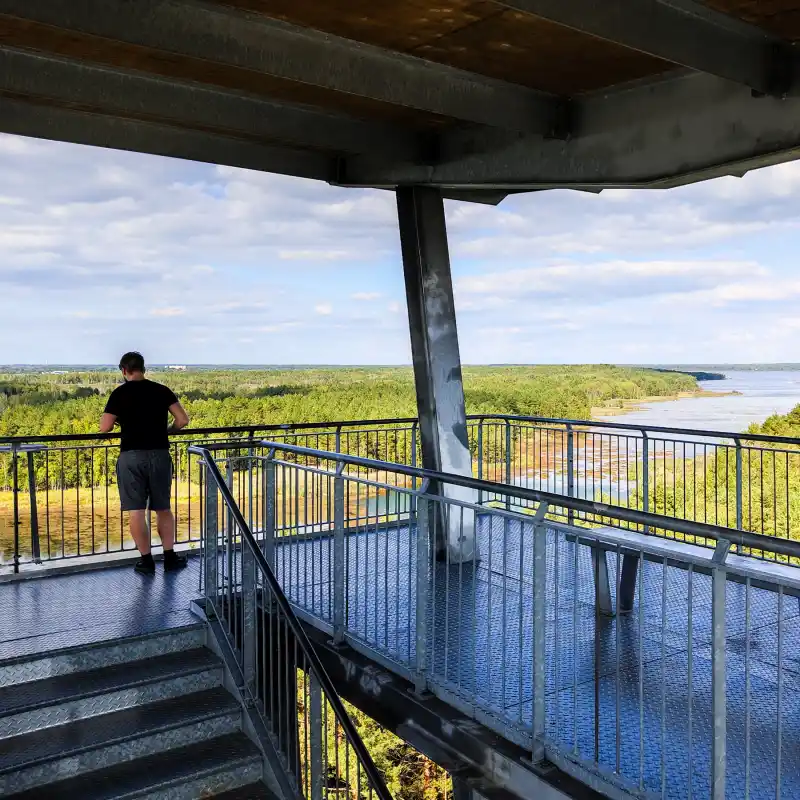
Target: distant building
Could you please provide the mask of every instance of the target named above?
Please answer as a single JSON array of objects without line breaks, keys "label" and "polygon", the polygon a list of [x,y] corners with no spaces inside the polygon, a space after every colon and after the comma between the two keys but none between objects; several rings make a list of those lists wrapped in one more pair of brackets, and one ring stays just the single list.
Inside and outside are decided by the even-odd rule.
[{"label": "distant building", "polygon": [[181,371],[186,371],[187,367],[184,365],[168,365],[167,364],[166,369],[170,370]]}]

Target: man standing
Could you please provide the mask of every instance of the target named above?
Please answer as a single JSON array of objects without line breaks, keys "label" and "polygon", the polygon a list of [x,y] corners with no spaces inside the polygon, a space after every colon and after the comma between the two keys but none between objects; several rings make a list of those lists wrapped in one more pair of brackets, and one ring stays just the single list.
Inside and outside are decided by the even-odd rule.
[{"label": "man standing", "polygon": [[[129,513],[130,532],[141,556],[135,567],[136,572],[153,576],[155,569],[146,517],[148,507],[156,513],[158,533],[164,549],[164,571],[180,570],[187,565],[187,557],[174,553],[175,523],[170,502],[173,465],[169,449],[168,433],[184,428],[189,422],[188,416],[175,395],[168,387],[145,378],[145,366],[143,356],[135,351],[122,356],[119,366],[125,382],[111,393],[100,421],[100,433],[109,433],[117,422],[121,428],[121,448],[116,471],[122,510]],[[173,423],[168,427],[168,411],[173,417]]]}]

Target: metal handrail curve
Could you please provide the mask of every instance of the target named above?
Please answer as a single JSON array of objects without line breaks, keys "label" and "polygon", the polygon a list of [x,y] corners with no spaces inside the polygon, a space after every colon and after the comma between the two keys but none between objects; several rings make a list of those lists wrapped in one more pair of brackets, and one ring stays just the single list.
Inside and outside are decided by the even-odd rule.
[{"label": "metal handrail curve", "polygon": [[213,478],[229,512],[241,532],[242,540],[250,550],[255,562],[262,572],[278,606],[301,651],[306,658],[337,718],[345,732],[379,800],[394,800],[388,789],[380,772],[375,765],[320,660],[271,567],[256,541],[254,536],[208,448],[193,445],[189,450],[202,458],[209,475]]}]

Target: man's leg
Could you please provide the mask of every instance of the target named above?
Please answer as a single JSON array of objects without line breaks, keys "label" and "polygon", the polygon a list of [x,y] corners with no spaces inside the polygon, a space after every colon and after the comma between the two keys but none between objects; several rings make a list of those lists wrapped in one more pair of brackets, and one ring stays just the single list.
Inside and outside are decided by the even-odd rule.
[{"label": "man's leg", "polygon": [[172,550],[174,546],[175,536],[175,522],[173,512],[168,509],[156,511],[158,533],[163,546],[164,550]]},{"label": "man's leg", "polygon": [[175,521],[171,506],[171,487],[173,475],[173,466],[169,451],[154,451],[151,455],[150,478],[150,494],[151,506],[156,514],[158,531],[164,550],[164,571],[175,571],[187,566],[187,560],[185,556],[176,554],[174,550],[175,536]]},{"label": "man's leg", "polygon": [[131,536],[138,550],[142,556],[150,555],[151,550],[150,532],[147,526],[146,515],[146,510],[135,510],[129,512],[129,523]]},{"label": "man's leg", "polygon": [[135,567],[136,572],[147,575],[154,575],[155,567],[151,552],[150,534],[146,521],[147,486],[145,477],[142,473],[142,457],[137,451],[122,452],[117,463],[117,478],[122,510],[128,513],[131,536],[141,556]]}]

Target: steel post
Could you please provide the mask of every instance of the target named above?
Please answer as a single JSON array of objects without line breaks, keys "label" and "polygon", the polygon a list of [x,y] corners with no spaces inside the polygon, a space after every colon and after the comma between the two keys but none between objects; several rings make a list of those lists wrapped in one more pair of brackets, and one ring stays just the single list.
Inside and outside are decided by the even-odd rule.
[{"label": "steel post", "polygon": [[736,516],[736,525],[737,529],[742,529],[743,521],[743,470],[742,445],[740,440],[736,439],[735,443],[736,447]]},{"label": "steel post", "polygon": [[309,718],[310,761],[311,787],[310,800],[325,800],[325,775],[323,749],[323,699],[321,686],[313,672],[308,671],[310,709]]},{"label": "steel post", "polygon": [[240,543],[242,556],[241,574],[242,638],[241,650],[242,654],[242,672],[244,680],[244,688],[251,696],[255,696],[257,667],[256,628],[256,610],[257,606],[256,577],[257,573],[255,557],[249,545],[243,539]]},{"label": "steel post", "polygon": [[[574,433],[572,425],[568,423],[566,426],[567,436],[567,452],[566,459],[567,481],[567,495],[571,498],[575,496]],[[568,509],[568,524],[574,524],[574,509]]]},{"label": "steel post", "polygon": [[269,453],[264,465],[264,516],[263,549],[264,556],[271,567],[275,568],[276,487],[276,466],[274,460],[274,453]]},{"label": "steel post", "polygon": [[334,541],[333,564],[333,624],[334,630],[333,641],[337,646],[344,641],[346,623],[345,604],[345,580],[346,564],[344,518],[345,490],[343,472],[344,464],[339,464],[334,482]]},{"label": "steel post", "polygon": [[210,615],[210,609],[207,605],[216,603],[218,588],[218,490],[217,485],[207,469],[203,467],[205,482],[204,545],[204,587],[207,604],[206,613]]},{"label": "steel post", "polygon": [[[422,446],[423,466],[429,469],[466,476],[473,475],[469,448],[461,367],[442,192],[431,187],[401,187],[396,192],[411,341]],[[463,527],[451,514],[451,525],[439,526],[444,541],[437,542],[437,557],[446,558],[451,563],[468,562],[477,559],[474,514],[465,514]],[[461,487],[442,486],[444,496],[475,503],[476,492]]]},{"label": "steel post", "polygon": [[546,704],[545,700],[547,665],[546,661],[547,591],[546,569],[547,565],[547,539],[548,533],[544,521],[548,508],[547,503],[540,503],[534,519],[533,566],[533,745],[532,759],[535,764],[544,760],[544,739],[546,731]]},{"label": "steel post", "polygon": [[39,534],[38,515],[35,468],[33,451],[28,450],[27,455],[27,463],[30,505],[30,517],[31,537],[32,557],[35,563],[40,564],[42,560],[41,558]]},{"label": "steel post", "polygon": [[724,561],[730,543],[721,543],[725,546],[715,552],[715,564],[712,577],[712,707],[713,729],[711,776],[712,789],[711,800],[726,800],[726,724],[727,720],[726,699],[726,590],[727,578]]},{"label": "steel post", "polygon": [[415,658],[416,662],[415,675],[415,690],[421,694],[426,688],[427,662],[428,614],[430,592],[429,564],[430,560],[430,534],[429,525],[431,501],[421,496],[417,501],[416,550],[416,595],[415,618]]},{"label": "steel post", "polygon": [[12,474],[13,517],[14,542],[13,567],[14,573],[19,573],[20,565],[20,548],[19,544],[20,532],[19,491],[18,458],[18,449],[16,444],[11,444]]}]

